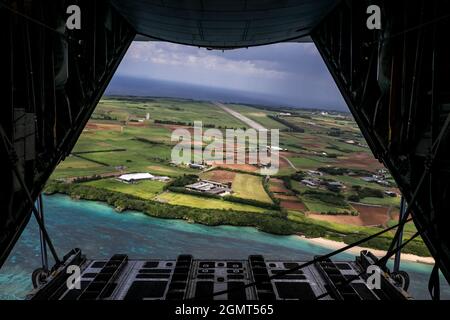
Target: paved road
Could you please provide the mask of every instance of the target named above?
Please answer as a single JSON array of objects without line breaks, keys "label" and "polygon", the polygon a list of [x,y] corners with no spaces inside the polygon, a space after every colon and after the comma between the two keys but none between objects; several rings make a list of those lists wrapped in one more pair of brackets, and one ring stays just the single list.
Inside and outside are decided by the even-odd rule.
[{"label": "paved road", "polygon": [[266,128],[262,126],[262,125],[247,117],[227,107],[223,104],[218,102],[213,102],[214,104],[228,113],[246,124],[250,127],[257,130],[266,130]]},{"label": "paved road", "polygon": [[[240,113],[229,108],[223,104],[218,102],[214,102],[214,104],[225,111],[241,121],[247,124],[248,126],[257,130],[267,130],[265,127],[253,120],[241,114]],[[284,156],[280,155],[280,158],[284,159],[294,170],[298,171],[297,167],[287,158]]]},{"label": "paved road", "polygon": [[298,171],[297,167],[287,158],[284,156],[280,155],[280,157],[286,161],[294,170]]}]

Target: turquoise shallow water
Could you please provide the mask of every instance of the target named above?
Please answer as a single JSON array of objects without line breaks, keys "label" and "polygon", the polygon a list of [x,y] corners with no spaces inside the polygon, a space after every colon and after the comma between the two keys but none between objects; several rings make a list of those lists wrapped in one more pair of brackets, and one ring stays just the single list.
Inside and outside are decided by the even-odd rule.
[{"label": "turquoise shallow water", "polygon": [[[126,253],[133,258],[173,258],[182,253],[188,253],[198,258],[223,258],[227,257],[246,258],[251,254],[263,254],[268,258],[309,260],[315,255],[328,253],[330,249],[313,244],[294,236],[276,236],[260,232],[253,228],[233,227],[229,226],[211,227],[188,223],[177,220],[167,220],[152,218],[137,212],[116,213],[112,208],[101,203],[86,201],[75,201],[65,196],[56,195],[44,198],[44,202],[47,228],[60,255],[61,256],[74,247],[79,247],[90,258],[108,257],[115,253]],[[31,288],[30,274],[40,263],[39,238],[37,224],[32,220],[0,273],[0,299],[22,299]],[[424,299],[428,298],[427,287],[431,266],[414,263],[403,263],[402,268],[410,274],[411,282],[410,292],[415,298]],[[450,299],[450,290],[447,286],[444,290],[444,297]],[[341,254],[338,258],[353,259],[353,255]]]}]

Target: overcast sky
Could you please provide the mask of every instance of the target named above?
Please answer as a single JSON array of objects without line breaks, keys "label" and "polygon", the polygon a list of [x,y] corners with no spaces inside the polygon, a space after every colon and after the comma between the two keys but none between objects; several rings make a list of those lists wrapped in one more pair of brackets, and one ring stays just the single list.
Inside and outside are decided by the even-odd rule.
[{"label": "overcast sky", "polygon": [[283,103],[300,107],[314,107],[332,109],[347,110],[345,103],[313,43],[282,43],[273,45],[225,51],[209,50],[163,42],[134,42],[130,48],[118,70],[117,74],[130,77],[157,79],[221,88],[245,91],[277,97]]}]

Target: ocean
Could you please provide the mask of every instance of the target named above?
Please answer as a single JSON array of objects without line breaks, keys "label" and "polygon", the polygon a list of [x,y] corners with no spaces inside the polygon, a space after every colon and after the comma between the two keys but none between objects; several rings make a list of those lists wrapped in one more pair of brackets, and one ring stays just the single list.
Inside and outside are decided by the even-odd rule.
[{"label": "ocean", "polygon": [[[174,259],[180,254],[191,254],[196,258],[223,258],[230,257],[246,259],[250,254],[263,254],[266,258],[281,259],[297,259],[307,261],[314,256],[330,252],[329,248],[316,245],[295,236],[277,236],[261,232],[253,228],[225,226],[212,227],[189,223],[178,220],[168,220],[149,217],[141,213],[129,211],[119,214],[111,207],[102,203],[89,201],[73,200],[66,196],[55,195],[44,197],[44,206],[47,229],[60,256],[66,254],[70,249],[78,247],[90,258],[106,258],[116,253],[126,253],[132,258],[149,258]],[[33,219],[27,227],[4,266],[0,270],[0,299],[24,299],[32,287],[30,275],[32,271],[40,266],[40,251],[38,227]],[[416,263],[402,262],[402,269],[409,273],[411,279],[410,294],[417,299],[428,299],[428,280],[432,266]],[[450,300],[450,289],[443,279],[442,297]],[[341,254],[337,258],[353,260],[355,256],[348,254]]]}]

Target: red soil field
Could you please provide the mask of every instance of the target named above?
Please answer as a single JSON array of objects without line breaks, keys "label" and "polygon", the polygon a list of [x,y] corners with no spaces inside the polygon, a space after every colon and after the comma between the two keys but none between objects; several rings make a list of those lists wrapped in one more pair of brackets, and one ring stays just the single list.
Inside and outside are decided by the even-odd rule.
[{"label": "red soil field", "polygon": [[98,123],[88,122],[88,123],[85,128],[85,129],[92,130],[99,130],[116,131],[120,131],[122,130],[122,126],[117,124],[110,124]]},{"label": "red soil field", "polygon": [[275,197],[278,199],[282,200],[295,201],[299,201],[299,200],[296,196],[283,194],[275,194]]},{"label": "red soil field", "polygon": [[218,182],[225,183],[232,183],[234,178],[237,174],[234,172],[223,170],[213,170],[206,173],[202,176],[206,179]]},{"label": "red soil field", "polygon": [[276,179],[272,178],[270,181],[269,189],[270,191],[275,193],[292,194],[292,192],[284,186],[284,182],[280,179]]},{"label": "red soil field", "polygon": [[339,158],[336,163],[336,166],[347,168],[365,169],[370,168],[374,170],[383,168],[383,165],[379,161],[374,158],[372,154],[363,152],[356,153],[352,153],[348,158]]},{"label": "red soil field", "polygon": [[359,216],[341,215],[332,215],[310,214],[307,216],[319,220],[332,222],[344,224],[350,224],[360,226],[375,226],[384,225],[390,220],[389,213],[389,208],[386,207],[372,206],[352,203],[352,206],[359,212]]},{"label": "red soil field", "polygon": [[148,127],[148,123],[142,122],[129,122],[128,121],[127,126],[138,127]]},{"label": "red soil field", "polygon": [[298,201],[290,201],[284,200],[280,202],[280,206],[283,208],[296,211],[303,211],[301,212],[307,211],[306,207],[305,206],[302,202]]},{"label": "red soil field", "polygon": [[253,165],[245,164],[221,164],[220,167],[234,170],[238,170],[250,172],[255,172],[259,170],[259,168]]}]

